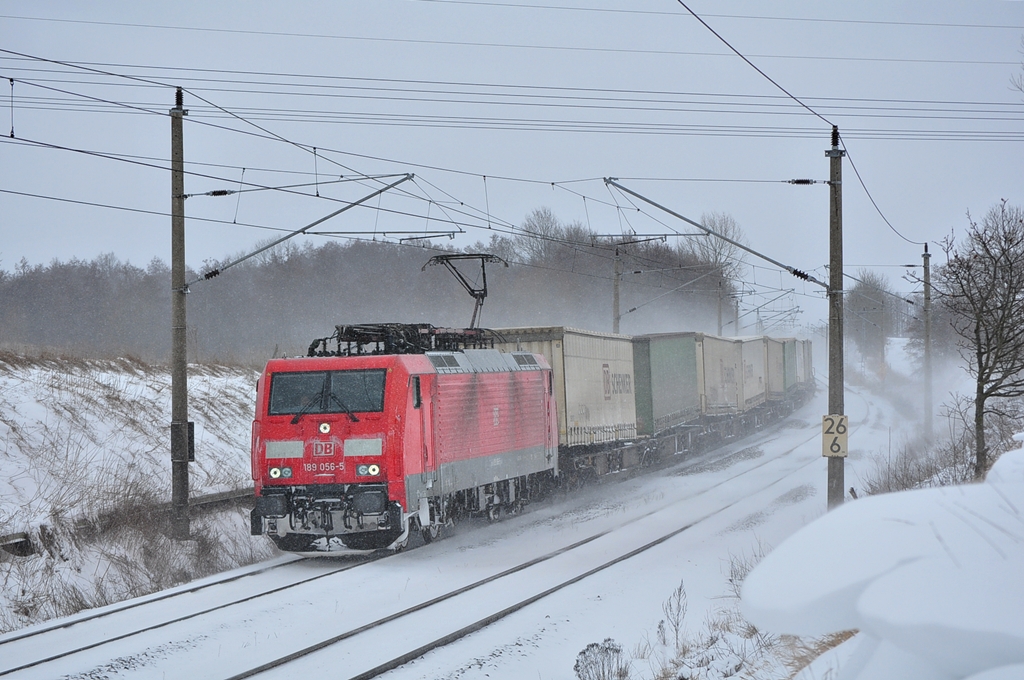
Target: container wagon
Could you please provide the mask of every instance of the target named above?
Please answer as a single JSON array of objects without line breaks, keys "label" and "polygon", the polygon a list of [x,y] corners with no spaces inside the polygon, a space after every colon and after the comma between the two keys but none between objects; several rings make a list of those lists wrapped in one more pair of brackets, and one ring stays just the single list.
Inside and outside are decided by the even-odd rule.
[{"label": "container wagon", "polygon": [[581,479],[636,465],[645,453],[636,443],[637,431],[633,345],[629,336],[589,331],[565,327],[495,328],[495,348],[505,351],[524,351],[545,356],[552,369],[558,416],[559,445],[563,471]]}]

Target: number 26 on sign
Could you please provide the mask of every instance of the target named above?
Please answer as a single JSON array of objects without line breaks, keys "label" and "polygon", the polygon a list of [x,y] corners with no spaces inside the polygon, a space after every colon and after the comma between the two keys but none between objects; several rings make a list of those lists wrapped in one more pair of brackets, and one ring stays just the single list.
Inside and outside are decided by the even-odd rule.
[{"label": "number 26 on sign", "polygon": [[824,415],[822,425],[822,455],[826,457],[846,457],[848,453],[848,417],[844,415]]}]

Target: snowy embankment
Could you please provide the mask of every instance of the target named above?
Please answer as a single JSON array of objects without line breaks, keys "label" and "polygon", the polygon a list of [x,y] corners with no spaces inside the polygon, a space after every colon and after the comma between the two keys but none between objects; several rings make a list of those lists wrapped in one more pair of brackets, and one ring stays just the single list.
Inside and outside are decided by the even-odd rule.
[{"label": "snowy embankment", "polygon": [[[444,574],[474,560],[504,564],[516,553],[516,533],[532,543],[554,538],[540,531],[545,512],[581,531],[574,514],[591,503],[619,523],[633,506],[645,510],[686,497],[685,514],[701,512],[706,504],[691,495],[697,486],[735,495],[729,507],[655,550],[545,603],[541,611],[526,611],[393,672],[396,678],[563,678],[592,650],[591,661],[621,660],[632,678],[784,677],[822,649],[846,636],[826,634],[853,627],[861,632],[807,669],[800,680],[843,679],[953,680],[985,668],[971,680],[1024,677],[1014,655],[1024,648],[1019,612],[1024,610],[1019,574],[1024,542],[1024,451],[1004,454],[986,484],[889,494],[852,500],[836,512],[824,513],[825,469],[816,435],[825,404],[821,394],[788,422],[727,447],[693,469],[662,472],[578,494],[504,522],[435,543],[426,550],[380,562],[385,568]],[[265,539],[249,540],[245,512],[192,521],[196,541],[182,548],[145,522],[132,522],[137,497],[165,503],[169,493],[167,442],[169,380],[165,371],[133,362],[33,361],[0,355],[0,533],[31,529],[43,550],[29,558],[0,558],[0,631],[158,589],[271,554]],[[209,493],[249,482],[248,441],[254,373],[238,369],[196,369],[191,379],[191,416],[197,423],[197,461],[193,466],[193,493]],[[905,405],[851,386],[846,397],[852,428],[845,486],[864,490],[870,477],[919,426]],[[770,459],[791,465],[793,470],[757,494],[732,478],[741,467],[763,480],[759,466]],[[761,631],[744,622],[733,595],[760,551],[771,552],[748,580],[746,611]],[[129,520],[105,529],[94,518],[119,507]],[[791,632],[827,637],[807,642],[769,634]],[[479,555],[493,539],[501,549],[493,555]],[[896,531],[904,537],[882,543]]]},{"label": "snowy embankment", "polygon": [[[89,361],[63,357],[31,358],[3,352],[0,363],[0,536],[27,532],[36,553],[19,558],[0,551],[0,573],[4,584],[0,597],[0,631],[167,586],[268,554],[263,542],[225,546],[224,541],[240,542],[247,532],[217,528],[217,523],[246,521],[239,511],[198,518],[193,524],[195,540],[176,549],[159,531],[163,516],[151,510],[170,500],[169,430],[170,376],[166,369],[130,359]],[[189,468],[192,496],[245,488],[251,484],[248,450],[256,373],[249,369],[192,365],[189,374],[189,418],[195,422],[196,460]]]},{"label": "snowy embankment", "polygon": [[1004,453],[981,484],[915,490],[875,496],[844,505],[794,534],[768,555],[748,576],[743,586],[743,610],[752,622],[772,632],[817,636],[844,630],[860,630],[839,654],[840,680],[1006,680],[1024,678],[1024,513],[1024,449]]}]

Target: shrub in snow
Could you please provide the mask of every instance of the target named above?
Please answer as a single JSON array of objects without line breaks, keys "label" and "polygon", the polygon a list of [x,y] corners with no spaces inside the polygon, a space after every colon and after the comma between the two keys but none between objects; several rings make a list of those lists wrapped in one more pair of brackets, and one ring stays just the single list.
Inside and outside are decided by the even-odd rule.
[{"label": "shrub in snow", "polygon": [[724,596],[726,604],[709,612],[697,632],[688,632],[685,625],[687,599],[684,583],[680,584],[663,604],[662,610],[666,617],[658,623],[655,642],[644,639],[633,651],[633,659],[646,661],[654,680],[717,680],[721,678],[733,678],[747,680],[771,680],[782,677],[789,677],[821,653],[846,639],[847,635],[807,638],[773,635],[759,629],[744,618],[737,607],[741,585],[750,571],[766,553],[766,547],[759,543],[750,555],[730,555],[728,571],[728,594]]},{"label": "shrub in snow", "polygon": [[578,654],[574,667],[574,672],[579,680],[630,680],[629,662],[623,655],[621,646],[617,644],[611,638],[607,638],[601,643],[590,643]]}]

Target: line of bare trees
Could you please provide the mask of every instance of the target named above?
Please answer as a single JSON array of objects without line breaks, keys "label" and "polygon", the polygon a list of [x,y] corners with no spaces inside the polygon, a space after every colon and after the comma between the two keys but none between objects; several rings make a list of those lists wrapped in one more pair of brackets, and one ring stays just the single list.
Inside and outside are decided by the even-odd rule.
[{"label": "line of bare trees", "polygon": [[[328,335],[338,323],[423,322],[447,326],[466,326],[474,303],[444,269],[422,266],[431,257],[444,249],[427,243],[427,248],[368,241],[328,241],[318,245],[285,243],[211,280],[193,284],[188,299],[189,353],[190,361],[229,361],[258,364],[274,354],[302,354],[312,338]],[[156,258],[143,269],[106,254],[91,261],[76,260],[31,266],[23,260],[10,272],[0,271],[0,347],[32,346],[79,354],[104,356],[129,354],[151,361],[164,361],[169,350],[170,301],[168,265]],[[562,223],[546,208],[531,213],[519,229],[466,249],[497,254],[510,262],[510,268],[488,268],[489,295],[483,308],[483,326],[566,325],[610,332],[614,253],[610,241],[578,223]],[[727,257],[658,241],[621,246],[619,254],[623,271],[621,287],[622,333],[714,329],[719,281],[731,292],[731,272],[713,257]],[[219,264],[207,261],[204,271]]]},{"label": "line of bare trees", "polygon": [[[1024,397],[1024,209],[1003,201],[989,209],[980,222],[968,214],[968,226],[962,238],[947,237],[941,244],[946,260],[935,267],[932,277],[932,352],[937,359],[958,359],[974,380],[970,429],[973,435],[974,476],[981,479],[994,459],[987,433],[997,421],[1021,410],[1011,401]],[[923,345],[923,313],[920,294],[912,305],[903,302],[893,291],[885,277],[871,272],[859,272],[858,281],[848,292],[846,311],[846,330],[863,356],[883,362],[885,338],[902,335],[912,337],[919,352]]]},{"label": "line of bare trees", "polygon": [[966,235],[958,242],[950,237],[943,244],[948,263],[939,268],[936,286],[945,307],[951,314],[951,326],[957,337],[959,352],[975,381],[974,409],[975,457],[975,477],[982,478],[992,461],[986,438],[986,415],[999,415],[1003,410],[999,401],[1024,397],[1024,210],[1004,201],[989,210],[979,223],[970,217]]}]

